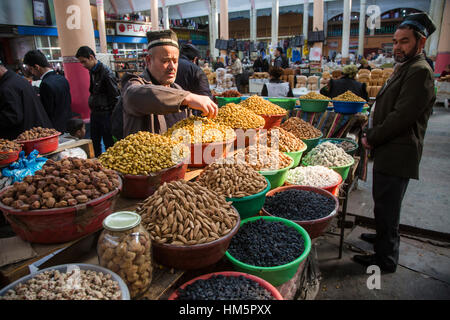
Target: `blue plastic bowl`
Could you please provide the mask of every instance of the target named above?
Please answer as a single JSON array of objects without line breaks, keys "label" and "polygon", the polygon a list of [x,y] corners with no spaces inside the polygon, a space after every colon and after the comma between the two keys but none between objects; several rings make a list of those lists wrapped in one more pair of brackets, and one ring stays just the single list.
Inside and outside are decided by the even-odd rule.
[{"label": "blue plastic bowl", "polygon": [[362,111],[363,107],[366,102],[356,102],[344,101],[340,101],[332,100],[333,104],[334,110],[336,113],[349,114],[354,114],[358,113]]}]

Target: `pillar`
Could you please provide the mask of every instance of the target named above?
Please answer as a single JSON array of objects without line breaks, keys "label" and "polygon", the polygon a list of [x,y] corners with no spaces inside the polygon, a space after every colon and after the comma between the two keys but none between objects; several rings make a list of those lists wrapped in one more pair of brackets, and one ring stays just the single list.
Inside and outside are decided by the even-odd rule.
[{"label": "pillar", "polygon": [[303,20],[303,34],[305,41],[308,37],[308,31],[309,13],[309,0],[304,0]]},{"label": "pillar", "polygon": [[349,56],[349,43],[350,37],[351,7],[351,0],[343,0],[344,5],[343,10],[343,23],[342,44],[342,51],[341,49],[342,57],[342,62],[343,64],[348,60]]},{"label": "pillar", "polygon": [[359,24],[359,28],[358,49],[358,55],[363,57],[364,53],[364,40],[366,24],[366,18],[365,20],[366,14],[366,0],[360,0],[360,9]]},{"label": "pillar", "polygon": [[435,68],[435,73],[440,73],[444,70],[446,65],[450,64],[450,1],[446,0],[443,12],[443,16],[442,21],[440,28],[441,32],[440,31],[439,41],[436,59]]},{"label": "pillar", "polygon": [[217,4],[217,0],[210,0],[209,20],[208,25],[209,23],[209,36],[210,54],[213,59],[214,59],[219,55],[219,51],[215,47],[215,42],[217,38],[218,40],[218,19]]},{"label": "pillar", "polygon": [[165,30],[170,29],[169,16],[169,8],[168,6],[164,6],[163,9],[163,25]]},{"label": "pillar", "polygon": [[250,15],[250,41],[256,43],[257,33],[257,9],[256,9],[254,1],[253,0],[251,4]]},{"label": "pillar", "polygon": [[278,39],[278,35],[279,15],[279,0],[272,0],[272,4],[271,31],[271,44],[274,48],[277,47]]},{"label": "pillar", "polygon": [[61,48],[61,52],[63,59],[63,64],[65,75],[70,85],[70,90],[72,99],[71,110],[82,115],[83,120],[89,120],[90,114],[90,110],[88,105],[90,78],[88,70],[81,65],[75,55],[80,46],[88,46],[95,52],[96,47],[95,44],[94,32],[89,0],[68,0],[64,1],[54,1],[54,5],[59,44]]},{"label": "pillar", "polygon": [[428,43],[427,56],[436,56],[437,54],[440,35],[441,31],[441,27],[443,16],[445,1],[443,0],[433,0],[431,4],[432,4],[433,8],[431,18],[436,25],[436,29],[434,33],[430,37],[427,42]]},{"label": "pillar", "polygon": [[229,38],[228,19],[228,0],[220,0],[220,38],[226,40],[230,39]]},{"label": "pillar", "polygon": [[[324,1],[322,0],[314,0],[313,7],[313,31],[323,31],[324,23]],[[323,50],[323,43],[321,42],[316,42],[318,43],[314,43],[312,47],[317,47]],[[322,50],[322,54],[323,56],[323,52]]]},{"label": "pillar", "polygon": [[97,20],[99,33],[100,41],[100,49],[101,53],[107,53],[107,48],[106,33],[105,24],[104,5],[103,0],[96,0],[97,10]]},{"label": "pillar", "polygon": [[151,30],[154,31],[155,31],[159,30],[159,26],[158,7],[158,0],[151,0]]}]

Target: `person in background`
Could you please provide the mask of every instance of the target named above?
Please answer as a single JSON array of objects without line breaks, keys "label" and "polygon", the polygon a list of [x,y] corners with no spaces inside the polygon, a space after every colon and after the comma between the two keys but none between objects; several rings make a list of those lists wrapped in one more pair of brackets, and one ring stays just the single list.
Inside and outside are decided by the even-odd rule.
[{"label": "person in background", "polygon": [[14,140],[20,134],[25,131],[38,126],[46,128],[52,128],[52,124],[39,98],[31,85],[26,79],[7,69],[0,59],[0,138]]},{"label": "person in background", "polygon": [[213,65],[213,70],[215,71],[219,68],[225,68],[225,65],[223,61],[224,61],[223,57],[218,56],[215,63]]},{"label": "person in background", "polygon": [[58,74],[52,69],[47,59],[41,51],[37,50],[31,50],[26,53],[24,57],[23,62],[27,67],[30,72],[41,80],[39,91],[40,99],[55,129],[62,133],[66,131],[66,125],[71,116],[71,100],[70,87],[69,83],[65,77]]},{"label": "person in background", "polygon": [[231,74],[235,77],[236,86],[238,91],[241,91],[241,86],[243,70],[241,61],[240,60],[235,51],[231,51],[231,61],[232,63],[230,67]]},{"label": "person in background", "polygon": [[265,83],[261,92],[261,96],[278,97],[293,97],[292,89],[289,83],[285,82],[280,79],[283,73],[283,69],[279,67],[271,67],[269,71],[271,78],[269,83]]},{"label": "person in background", "polygon": [[283,54],[283,50],[281,47],[277,47],[275,50],[274,54],[275,58],[273,62],[273,66],[275,67],[288,68],[289,66],[288,60],[287,59]]},{"label": "person in background", "polygon": [[92,49],[87,46],[81,46],[76,53],[77,58],[84,67],[89,70],[90,76],[90,85],[89,89],[90,93],[89,102],[89,106],[91,110],[90,119],[90,133],[96,157],[100,156],[101,152],[101,142],[102,138],[106,149],[110,147],[114,144],[111,129],[111,115],[120,95],[116,79],[113,72],[105,65],[96,59],[95,54]]},{"label": "person in background", "polygon": [[447,64],[446,68],[443,70],[439,77],[441,79],[445,77],[450,74],[450,64]]},{"label": "person in background", "polygon": [[175,82],[183,88],[183,89],[199,95],[204,95],[213,98],[210,89],[208,79],[206,75],[202,69],[197,65],[200,54],[198,50],[194,45],[190,44],[185,44],[181,46],[180,54],[178,62],[178,67],[177,74]]},{"label": "person in background", "polygon": [[342,71],[343,75],[340,79],[334,80],[330,79],[327,85],[323,87],[320,91],[320,93],[329,97],[333,98],[349,90],[363,99],[368,100],[368,94],[366,84],[358,82],[355,78],[358,71],[357,67],[354,65],[345,65]]},{"label": "person in background", "polygon": [[361,63],[360,67],[357,69],[359,70],[363,69],[372,70],[372,69],[367,60],[365,59],[361,59],[360,63]]},{"label": "person in background", "polygon": [[436,29],[432,21],[426,13],[416,13],[408,15],[394,33],[393,42],[394,57],[397,63],[391,76],[378,94],[369,119],[369,126],[364,129],[361,140],[362,144],[366,150],[371,150],[373,155],[373,176],[372,193],[374,202],[375,234],[362,233],[361,239],[374,245],[375,254],[365,255],[355,255],[352,260],[364,266],[378,265],[382,271],[390,273],[396,271],[399,257],[400,238],[399,229],[401,205],[410,179],[419,179],[419,166],[422,154],[425,133],[436,97],[434,89],[434,78],[433,73],[422,52],[427,39]]},{"label": "person in background", "polygon": [[[64,134],[63,137],[64,138],[72,140],[79,140],[84,138],[86,134],[86,130],[84,121],[82,119],[78,119],[69,119],[66,125],[68,134]],[[88,157],[86,153],[83,149],[79,147],[70,148],[56,154],[51,157],[52,160],[57,161],[69,157],[75,157],[83,159],[87,159]]]},{"label": "person in background", "polygon": [[160,134],[164,133],[177,122],[188,117],[190,109],[200,110],[203,116],[213,118],[217,116],[218,107],[208,96],[198,95],[182,89],[175,81],[178,68],[179,48],[177,34],[171,30],[147,32],[148,54],[145,58],[147,67],[141,76],[127,73],[122,77],[122,93],[121,102],[123,106],[123,137],[141,131],[147,131]]},{"label": "person in background", "polygon": [[266,59],[263,59],[261,54],[259,54],[253,65],[253,68],[254,72],[268,72],[269,70],[269,65]]}]

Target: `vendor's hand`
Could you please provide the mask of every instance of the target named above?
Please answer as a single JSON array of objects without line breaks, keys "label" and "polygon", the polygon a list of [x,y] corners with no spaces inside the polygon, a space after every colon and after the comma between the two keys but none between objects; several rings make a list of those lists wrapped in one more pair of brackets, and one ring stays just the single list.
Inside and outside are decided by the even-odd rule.
[{"label": "vendor's hand", "polygon": [[370,150],[368,149],[372,149],[372,146],[368,143],[367,138],[368,137],[362,137],[361,142],[365,149]]},{"label": "vendor's hand", "polygon": [[190,108],[197,110],[202,111],[202,116],[205,116],[209,118],[214,118],[216,117],[218,112],[218,108],[216,104],[207,96],[198,95],[196,94],[190,93],[185,99],[182,103],[186,105]]}]

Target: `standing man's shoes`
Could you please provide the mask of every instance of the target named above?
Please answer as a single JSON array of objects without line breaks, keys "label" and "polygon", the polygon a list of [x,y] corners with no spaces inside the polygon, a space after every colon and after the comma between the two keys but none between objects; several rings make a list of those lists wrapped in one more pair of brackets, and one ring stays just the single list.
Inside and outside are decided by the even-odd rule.
[{"label": "standing man's shoes", "polygon": [[375,243],[376,235],[377,234],[366,233],[362,233],[360,237],[362,240],[367,242],[373,244]]},{"label": "standing man's shoes", "polygon": [[380,269],[386,273],[392,273],[396,271],[396,266],[389,266],[379,263],[378,262],[375,254],[371,254],[373,255],[357,255],[353,256],[353,260],[358,263],[362,265],[367,267],[373,265],[378,265]]}]

